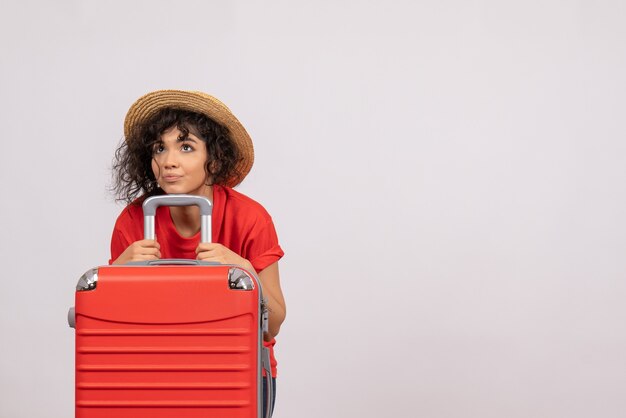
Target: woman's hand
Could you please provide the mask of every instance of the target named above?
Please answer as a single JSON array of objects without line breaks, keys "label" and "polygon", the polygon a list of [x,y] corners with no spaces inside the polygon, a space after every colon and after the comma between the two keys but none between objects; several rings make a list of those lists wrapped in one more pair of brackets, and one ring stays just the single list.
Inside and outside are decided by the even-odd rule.
[{"label": "woman's hand", "polygon": [[200,243],[196,249],[197,259],[203,261],[214,262],[218,262],[222,264],[232,264],[241,266],[249,270],[253,268],[249,261],[229,249],[221,244],[217,243]]},{"label": "woman's hand", "polygon": [[159,259],[161,256],[159,243],[155,240],[141,240],[133,243],[129,246],[126,249],[112,264],[125,264],[134,261],[143,261]]}]

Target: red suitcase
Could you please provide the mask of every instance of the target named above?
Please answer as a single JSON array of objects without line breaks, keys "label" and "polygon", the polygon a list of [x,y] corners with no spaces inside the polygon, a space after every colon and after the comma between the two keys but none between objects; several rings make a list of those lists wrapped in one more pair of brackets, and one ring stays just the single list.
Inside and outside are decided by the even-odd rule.
[{"label": "red suitcase", "polygon": [[[69,320],[76,333],[76,418],[124,418],[267,417],[271,416],[271,374],[268,350],[262,346],[263,333],[267,328],[267,312],[264,307],[261,287],[257,277],[237,266],[203,263],[193,260],[157,260],[156,262],[134,263],[121,266],[103,266],[87,271],[78,282],[74,308],[70,309]],[[204,197],[179,195],[149,197],[144,204],[145,235],[148,240],[154,236],[154,213],[159,205],[179,206],[193,204],[200,206],[202,214],[202,241],[207,242],[210,236],[210,202]],[[262,369],[266,369],[267,389],[266,410],[262,410]]]}]

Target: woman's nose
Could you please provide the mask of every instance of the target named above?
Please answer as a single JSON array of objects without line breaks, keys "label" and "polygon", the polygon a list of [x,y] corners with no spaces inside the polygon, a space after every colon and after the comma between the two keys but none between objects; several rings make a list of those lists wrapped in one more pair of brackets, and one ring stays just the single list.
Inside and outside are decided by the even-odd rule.
[{"label": "woman's nose", "polygon": [[175,152],[166,152],[164,156],[163,161],[162,163],[164,168],[173,168],[178,166],[178,160]]}]

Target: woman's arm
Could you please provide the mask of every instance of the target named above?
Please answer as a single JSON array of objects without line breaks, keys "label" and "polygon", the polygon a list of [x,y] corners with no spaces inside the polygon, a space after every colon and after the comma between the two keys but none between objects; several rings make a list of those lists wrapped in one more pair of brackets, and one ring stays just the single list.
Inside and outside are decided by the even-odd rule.
[{"label": "woman's arm", "polygon": [[265,339],[269,341],[279,333],[280,328],[286,317],[286,307],[284,297],[280,286],[278,262],[275,262],[258,273],[258,274],[268,306],[269,312],[269,335],[265,335]]},{"label": "woman's arm", "polygon": [[233,264],[241,266],[247,270],[258,275],[268,307],[269,313],[269,332],[264,337],[266,341],[270,341],[279,333],[280,327],[284,320],[286,315],[286,307],[280,284],[278,266],[278,262],[275,262],[257,273],[252,265],[250,261],[240,256],[221,244],[215,243],[200,243],[196,250],[198,260],[218,262],[224,264]]}]

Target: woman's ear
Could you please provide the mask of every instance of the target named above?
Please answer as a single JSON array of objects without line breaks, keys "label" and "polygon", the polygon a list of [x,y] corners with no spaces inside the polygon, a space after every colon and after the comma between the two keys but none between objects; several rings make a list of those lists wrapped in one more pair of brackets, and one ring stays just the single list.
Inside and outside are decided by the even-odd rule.
[{"label": "woman's ear", "polygon": [[208,166],[209,170],[209,174],[213,175],[217,173],[221,169],[222,163],[218,160],[214,160],[210,162]]},{"label": "woman's ear", "polygon": [[205,185],[209,186],[213,185],[213,181],[215,176],[213,174],[213,163],[207,163],[205,167],[206,176],[205,177]]}]

